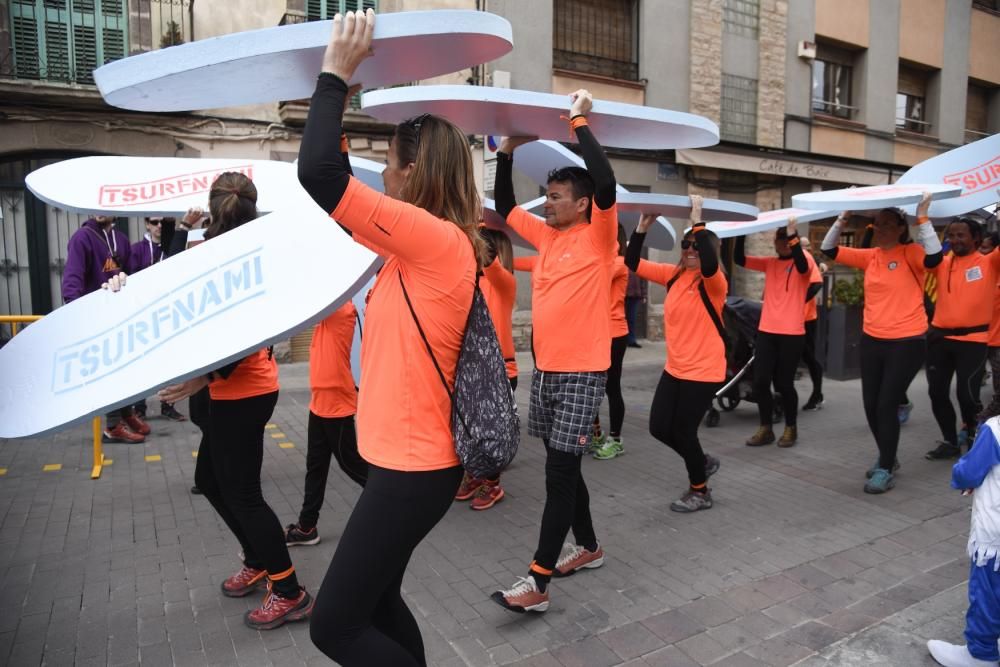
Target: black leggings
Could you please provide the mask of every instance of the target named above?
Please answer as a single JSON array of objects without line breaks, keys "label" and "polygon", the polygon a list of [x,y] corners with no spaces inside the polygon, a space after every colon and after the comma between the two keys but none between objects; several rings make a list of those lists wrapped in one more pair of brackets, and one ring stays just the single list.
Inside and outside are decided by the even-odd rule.
[{"label": "black leggings", "polygon": [[[292,567],[281,524],[263,496],[261,489],[261,474],[265,425],[271,417],[278,398],[278,392],[237,400],[210,400],[208,426],[203,434],[196,463],[195,483],[236,537],[243,548],[245,566],[268,571],[268,575],[280,575],[289,571]],[[298,594],[298,584],[293,573],[274,581],[275,591],[290,598]]]},{"label": "black leggings", "polygon": [[567,453],[553,449],[546,444],[545,482],[546,490],[546,499],[541,522],[538,546],[534,556],[535,563],[546,570],[554,569],[567,533],[571,528],[577,544],[591,547],[597,542],[592,522],[589,503],[589,495],[581,470],[582,454]]},{"label": "black leggings", "polygon": [[620,436],[625,416],[625,405],[622,393],[621,380],[623,360],[628,344],[628,335],[611,339],[611,364],[607,373],[605,392],[608,399],[610,426],[609,435],[616,437]]},{"label": "black leggings", "polygon": [[691,486],[698,486],[706,483],[705,456],[698,438],[698,429],[702,419],[708,410],[715,393],[721,387],[720,383],[690,381],[676,378],[664,371],[656,389],[650,411],[649,431],[651,435],[670,447],[683,458]]},{"label": "black leggings", "polygon": [[956,414],[950,396],[951,377],[956,376],[956,391],[962,423],[971,433],[977,422],[976,416],[983,409],[979,397],[980,392],[981,372],[986,361],[987,347],[985,343],[951,340],[944,338],[927,343],[927,369],[928,391],[934,415],[944,440],[952,444],[957,444]]},{"label": "black leggings", "polygon": [[775,334],[758,331],[756,338],[753,368],[753,393],[758,405],[760,424],[770,427],[773,419],[773,396],[771,392],[772,381],[775,388],[781,395],[785,424],[789,426],[797,426],[798,397],[794,385],[794,377],[797,365],[802,356],[805,335],[793,335]]},{"label": "black leggings", "polygon": [[450,508],[462,477],[462,468],[458,466],[441,470],[414,472],[397,471],[370,465],[367,482],[347,523],[321,587],[310,619],[310,636],[315,645],[330,658],[344,667],[361,665],[426,666],[424,646],[418,625],[402,598],[401,583],[413,551]]},{"label": "black leggings", "polygon": [[805,321],[805,334],[802,358],[808,369],[812,385],[812,396],[819,397],[822,393],[823,368],[818,358],[816,349],[817,341],[817,336],[818,320]]},{"label": "black leggings", "polygon": [[316,526],[325,494],[331,458],[335,457],[341,469],[349,478],[360,486],[364,487],[368,471],[368,465],[358,452],[354,419],[354,415],[337,418],[323,418],[310,411],[308,421],[306,469],[304,497],[298,523],[301,528],[308,530]]},{"label": "black leggings", "polygon": [[900,427],[898,412],[899,401],[923,363],[925,355],[925,339],[893,340],[876,339],[863,333],[860,344],[860,360],[863,404],[866,418],[879,450],[879,467],[892,471],[897,455]]}]

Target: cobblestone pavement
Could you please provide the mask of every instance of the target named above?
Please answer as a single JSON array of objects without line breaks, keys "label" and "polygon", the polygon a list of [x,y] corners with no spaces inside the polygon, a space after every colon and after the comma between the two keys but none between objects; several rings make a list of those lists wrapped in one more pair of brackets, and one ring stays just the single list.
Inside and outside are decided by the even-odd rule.
[{"label": "cobblestone pavement", "polygon": [[[596,528],[608,555],[605,566],[552,584],[552,607],[543,615],[514,615],[489,602],[488,593],[524,574],[536,542],[544,493],[541,444],[529,438],[503,480],[508,497],[493,509],[479,514],[458,503],[415,553],[403,587],[423,629],[429,664],[447,666],[509,664],[542,666],[669,665],[930,665],[923,642],[931,637],[962,641],[969,500],[948,488],[950,464],[923,460],[936,437],[922,374],[910,390],[917,409],[903,431],[897,488],[882,497],[862,494],[863,475],[876,453],[861,410],[859,382],[826,382],[826,409],[800,415],[800,442],[794,449],[746,448],[742,442],[756,429],[756,406],[742,404],[715,428],[702,430],[704,448],[721,459],[722,469],[712,480],[715,508],[692,515],[672,514],[667,506],[686,487],[682,461],[647,434],[648,406],[662,365],[663,343],[650,343],[626,355],[624,382],[628,414],[624,434],[627,455],[611,461],[584,461]],[[0,441],[0,664],[296,665],[328,662],[310,643],[305,623],[258,634],[242,625],[242,614],[259,600],[224,598],[217,587],[236,568],[238,545],[203,498],[190,494],[198,439],[195,426],[152,419],[154,432],[145,445],[107,445],[106,454],[113,462],[98,481],[91,481],[87,427],[29,441]],[[295,520],[302,499],[308,395],[305,365],[282,366],[282,394],[268,433],[263,476],[264,493],[284,524]],[[320,521],[321,545],[291,551],[302,583],[316,592],[358,491],[334,470]],[[517,394],[526,412],[527,373]],[[797,383],[804,402],[808,380]]]}]

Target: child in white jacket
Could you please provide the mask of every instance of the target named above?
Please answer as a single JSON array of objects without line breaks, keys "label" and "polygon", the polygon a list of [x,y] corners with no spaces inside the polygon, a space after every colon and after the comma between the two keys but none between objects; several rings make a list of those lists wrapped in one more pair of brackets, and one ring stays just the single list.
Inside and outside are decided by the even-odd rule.
[{"label": "child in white jacket", "polygon": [[973,447],[953,466],[952,487],[974,495],[968,548],[971,564],[968,587],[969,607],[966,615],[965,646],[955,645],[939,640],[930,640],[927,645],[931,655],[938,663],[947,667],[997,667],[1000,663],[998,640],[1000,634],[1000,519],[1000,416],[992,416],[979,428]]}]

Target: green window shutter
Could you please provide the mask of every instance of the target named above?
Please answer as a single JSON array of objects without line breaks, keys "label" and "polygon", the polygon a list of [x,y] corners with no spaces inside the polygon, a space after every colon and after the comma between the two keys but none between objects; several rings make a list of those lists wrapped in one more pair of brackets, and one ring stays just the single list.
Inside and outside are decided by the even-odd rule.
[{"label": "green window shutter", "polygon": [[73,25],[74,43],[74,75],[73,79],[76,83],[93,84],[92,71],[97,67],[97,35],[94,27],[85,25]]},{"label": "green window shutter", "polygon": [[326,18],[324,15],[326,0],[307,0],[306,5],[307,20],[310,21],[322,20]]},{"label": "green window shutter", "polygon": [[65,23],[46,20],[44,28],[45,52],[45,60],[43,64],[42,78],[51,80],[70,81],[70,53],[68,25]]},{"label": "green window shutter", "polygon": [[11,21],[15,75],[20,78],[38,79],[40,75],[39,66],[40,48],[38,30],[38,24],[35,11],[34,2],[15,2],[11,6]]},{"label": "green window shutter", "polygon": [[378,12],[378,0],[306,0],[306,12],[308,21],[323,20],[331,19],[338,12],[342,14],[348,11],[366,10],[370,8]]}]

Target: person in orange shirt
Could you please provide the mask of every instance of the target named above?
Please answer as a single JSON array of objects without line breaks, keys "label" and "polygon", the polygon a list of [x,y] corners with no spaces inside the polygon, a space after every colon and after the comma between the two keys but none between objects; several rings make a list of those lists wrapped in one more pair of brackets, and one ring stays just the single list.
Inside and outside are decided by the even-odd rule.
[{"label": "person in orange shirt", "polygon": [[598,460],[608,460],[624,454],[621,432],[625,416],[625,405],[621,387],[621,379],[623,359],[628,346],[629,331],[625,310],[625,298],[628,281],[629,272],[625,265],[624,255],[627,244],[624,229],[619,223],[618,228],[618,253],[611,270],[611,311],[610,315],[611,337],[611,364],[608,371],[605,392],[608,399],[609,419],[610,426],[608,435],[603,435],[599,417],[595,418],[594,433],[591,445],[594,458]]},{"label": "person in orange shirt", "polygon": [[[805,309],[805,336],[802,360],[806,365],[809,372],[812,385],[812,391],[806,404],[802,406],[803,411],[810,411],[822,409],[824,402],[822,391],[823,368],[817,356],[818,302],[820,298],[819,293],[822,289],[822,278],[821,269],[814,260],[810,281],[810,286],[819,284],[819,289],[813,297],[807,301]],[[809,252],[810,240],[802,237],[801,242],[804,251]]]},{"label": "person in orange shirt", "polygon": [[[610,271],[617,253],[617,228],[616,183],[610,163],[587,124],[586,115],[593,103],[590,93],[582,89],[571,95],[570,124],[580,144],[586,168],[568,167],[549,173],[543,223],[515,203],[512,176],[512,152],[531,138],[504,138],[497,159],[496,192],[497,211],[506,218],[506,222],[540,253],[532,274],[532,314],[535,363],[529,402],[529,435],[541,438],[546,448],[546,496],[537,548],[527,576],[518,579],[511,588],[494,592],[491,598],[503,607],[518,612],[547,610],[550,578],[570,575],[582,569],[602,566],[605,557],[594,531],[587,488],[581,472],[581,459],[588,450],[592,426],[604,393],[611,348],[610,314]],[[571,528],[576,544],[562,544]]]},{"label": "person in orange shirt", "polygon": [[777,257],[745,256],[745,237],[738,237],[735,245],[734,262],[747,269],[765,273],[763,306],[754,349],[753,378],[753,393],[758,406],[760,425],[756,433],[745,442],[749,446],[761,446],[775,442],[772,424],[774,414],[771,384],[780,392],[784,414],[785,430],[776,444],[780,447],[790,447],[796,445],[798,398],[794,383],[795,371],[802,356],[805,338],[804,305],[818,290],[821,284],[812,282],[812,272],[815,262],[803,251],[793,218],[787,226],[776,231],[774,242]]},{"label": "person in orange shirt", "polygon": [[840,263],[864,271],[864,289],[863,332],[860,345],[862,396],[866,419],[878,447],[879,458],[866,474],[865,492],[877,494],[890,490],[895,484],[894,471],[900,467],[897,458],[900,424],[897,412],[900,399],[925,360],[927,317],[924,305],[924,277],[926,268],[936,266],[941,260],[941,245],[926,215],[930,205],[930,195],[925,193],[917,209],[918,222],[917,237],[919,244],[902,243],[909,236],[905,215],[897,209],[884,209],[876,215],[873,226],[873,249],[839,247],[840,234],[850,217],[850,211],[843,212],[832,225],[821,246],[823,253]]},{"label": "person in orange shirt", "polygon": [[646,232],[656,216],[644,215],[632,236],[625,259],[626,265],[641,278],[667,286],[667,292],[664,304],[664,333],[668,348],[667,360],[650,408],[649,433],[681,455],[687,469],[690,487],[669,506],[672,511],[687,513],[712,508],[713,500],[706,480],[720,468],[720,460],[703,452],[698,436],[698,428],[726,374],[726,348],[721,317],[729,284],[719,264],[719,240],[701,221],[702,196],[691,195],[691,229],[686,232],[681,243],[681,261],[679,265],[651,262],[640,258]]},{"label": "person in orange shirt", "polygon": [[[980,222],[971,216],[962,216],[951,220],[944,233],[952,251],[931,269],[937,278],[937,299],[927,344],[927,378],[932,410],[942,435],[937,447],[925,455],[930,460],[957,458],[974,440],[977,418],[983,407],[979,399],[981,372],[986,360],[992,309],[1000,267],[1000,253],[986,255],[976,252],[983,234]],[[956,414],[950,398],[950,386],[953,375],[956,379],[956,391],[962,423],[960,432],[956,430]]]},{"label": "person in orange shirt", "polygon": [[308,415],[306,469],[303,504],[297,522],[285,527],[285,541],[288,546],[305,546],[318,544],[321,540],[317,527],[320,509],[324,499],[331,458],[335,458],[340,468],[353,481],[363,488],[367,479],[368,465],[358,452],[354,417],[356,412],[357,394],[350,362],[357,317],[357,312],[353,302],[349,301],[316,325],[311,341],[309,362],[311,398]]},{"label": "person in orange shirt", "polygon": [[[260,478],[263,459],[264,430],[277,402],[279,387],[277,366],[269,347],[207,374],[161,390],[158,398],[170,404],[195,394],[207,385],[210,397],[207,432],[202,437],[196,464],[195,483],[240,542],[243,553],[243,564],[240,570],[222,583],[222,593],[229,597],[244,597],[266,583],[267,592],[260,606],[244,615],[245,624],[256,629],[273,629],[287,622],[308,619],[314,600],[298,583],[279,520],[262,495]],[[212,221],[205,238],[212,239],[256,218],[257,191],[252,182],[242,173],[226,172],[217,178],[209,191],[209,206]]]},{"label": "person in orange shirt", "polygon": [[[987,354],[992,378],[993,396],[990,405],[984,409],[984,413],[993,413],[1000,414],[1000,279],[997,285],[993,300],[993,311],[988,336],[988,350]],[[1000,234],[993,232],[985,235],[978,251],[985,255],[998,252],[996,248],[1000,247]]]},{"label": "person in orange shirt", "polygon": [[[516,298],[516,280],[513,274],[513,249],[509,237],[502,231],[482,228],[481,233],[486,242],[489,254],[480,285],[497,333],[512,390],[517,390],[518,372],[513,339],[512,314]],[[473,478],[466,473],[455,497],[456,501],[470,500],[470,510],[487,510],[506,497],[498,476],[494,479]]]},{"label": "person in orange shirt", "polygon": [[[427,114],[404,121],[394,128],[383,177],[385,195],[377,192],[351,176],[339,147],[349,80],[370,52],[375,22],[374,11],[335,16],[300,147],[297,175],[306,192],[359,242],[384,258],[367,306],[361,356],[364,377],[359,389],[356,421],[359,452],[368,463],[368,479],[346,525],[318,595],[310,626],[310,638],[324,654],[345,667],[374,665],[413,666],[428,664],[419,627],[402,597],[401,584],[413,550],[449,510],[463,475],[451,428],[451,402],[447,388],[452,386],[485,244],[478,230],[483,207],[476,189],[472,156],[464,132],[444,119]],[[445,377],[443,384],[434,360]]]}]

